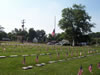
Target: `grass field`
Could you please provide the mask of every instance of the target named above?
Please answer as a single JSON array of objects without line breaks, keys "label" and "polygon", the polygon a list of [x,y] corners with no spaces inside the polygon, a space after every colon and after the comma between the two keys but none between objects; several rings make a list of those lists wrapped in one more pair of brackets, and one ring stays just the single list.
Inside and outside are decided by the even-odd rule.
[{"label": "grass field", "polygon": [[[78,72],[81,65],[83,66],[83,75],[100,75],[100,69],[97,68],[97,63],[100,62],[100,54],[97,55],[95,54],[100,52],[100,50],[99,52],[100,47],[91,46],[79,47],[63,46],[51,46],[50,44],[50,46],[43,44],[23,44],[25,45],[18,43],[17,45],[14,43],[9,43],[12,45],[1,45],[0,48],[0,56],[8,56],[5,58],[0,58],[0,75],[77,75]],[[46,65],[41,67],[34,66],[36,65],[35,58],[36,60],[36,55],[40,56],[39,57],[39,62],[37,63],[46,63]],[[27,66],[28,66],[31,65],[34,67],[32,69],[26,70],[22,70],[22,67]],[[88,70],[88,66],[91,64],[93,64],[93,73],[90,73]],[[81,56],[89,55],[93,55],[91,56],[87,56],[83,58],[71,59],[70,58],[76,57],[80,56],[80,53],[82,54]],[[23,55],[29,55],[25,57],[26,59],[26,65],[22,64],[23,58],[22,54]],[[56,63],[51,64],[47,63],[52,60],[53,61],[57,61]],[[18,55],[18,57],[9,57],[12,55]],[[66,61],[58,62],[59,59],[60,60],[63,59]],[[59,57],[57,57],[57,53],[59,53]],[[50,54],[50,55],[48,54],[49,52]],[[68,56],[66,55],[67,53],[68,55]],[[89,52],[91,53],[88,53]]]}]

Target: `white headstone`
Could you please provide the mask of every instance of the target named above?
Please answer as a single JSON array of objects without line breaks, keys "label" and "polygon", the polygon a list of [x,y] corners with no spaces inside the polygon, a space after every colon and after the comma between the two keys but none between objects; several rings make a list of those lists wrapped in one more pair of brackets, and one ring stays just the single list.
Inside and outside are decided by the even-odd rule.
[{"label": "white headstone", "polygon": [[28,55],[21,55],[24,56],[30,56]]},{"label": "white headstone", "polygon": [[36,64],[36,66],[40,67],[41,66],[43,65],[41,64]]},{"label": "white headstone", "polygon": [[47,65],[45,63],[41,63],[43,67],[45,65]]},{"label": "white headstone", "polygon": [[23,70],[27,70],[29,68],[27,67],[22,67]]},{"label": "white headstone", "polygon": [[0,56],[0,58],[5,58],[7,56]]},{"label": "white headstone", "polygon": [[26,68],[31,69],[32,69],[33,66],[29,66]]},{"label": "white headstone", "polygon": [[55,61],[49,61],[50,64],[57,62]]},{"label": "white headstone", "polygon": [[10,57],[17,57],[19,55],[10,55]]}]

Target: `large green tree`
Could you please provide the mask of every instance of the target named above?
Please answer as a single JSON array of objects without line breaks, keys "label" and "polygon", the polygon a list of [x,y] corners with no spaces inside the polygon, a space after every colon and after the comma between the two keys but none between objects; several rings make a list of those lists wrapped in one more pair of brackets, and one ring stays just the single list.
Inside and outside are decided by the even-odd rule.
[{"label": "large green tree", "polygon": [[37,29],[36,34],[38,41],[39,42],[41,43],[46,41],[46,32],[43,30],[38,30]]},{"label": "large green tree", "polygon": [[89,32],[91,32],[91,28],[94,27],[94,23],[91,23],[91,15],[90,17],[84,8],[86,7],[80,4],[79,5],[75,4],[70,8],[64,8],[62,11],[62,18],[59,22],[59,27],[64,30],[68,37],[70,37],[71,40],[69,41],[71,41],[73,46],[77,43],[77,39],[81,37],[80,36],[87,34]]},{"label": "large green tree", "polygon": [[24,43],[22,42],[25,41],[26,41],[28,36],[28,32],[24,29],[25,30],[14,28],[16,29],[12,30],[13,31],[8,33],[8,37],[12,40],[16,41],[18,38],[18,36],[22,36],[22,38],[20,38],[20,42]]},{"label": "large green tree", "polygon": [[3,28],[0,24],[0,31],[3,31],[4,27]]},{"label": "large green tree", "polygon": [[0,25],[0,40],[2,40],[2,38],[6,38],[7,37],[7,33],[3,30],[5,28]]},{"label": "large green tree", "polygon": [[30,42],[34,41],[33,40],[36,36],[36,31],[32,28],[29,29],[28,40]]}]

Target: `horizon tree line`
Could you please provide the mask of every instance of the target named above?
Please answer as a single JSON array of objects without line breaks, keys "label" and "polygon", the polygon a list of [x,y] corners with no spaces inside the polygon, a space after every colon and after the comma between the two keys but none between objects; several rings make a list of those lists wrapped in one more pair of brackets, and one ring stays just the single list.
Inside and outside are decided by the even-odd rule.
[{"label": "horizon tree line", "polygon": [[60,33],[56,33],[54,38],[51,34],[48,34],[48,36],[44,30],[34,30],[34,28],[30,28],[27,32],[24,28],[24,30],[15,28],[15,29],[8,33],[8,34],[2,30],[4,29],[4,28],[0,26],[0,41],[1,39],[1,38],[6,37],[10,38],[12,41],[16,41],[17,40],[16,36],[22,36],[24,37],[23,40],[28,42],[32,42],[34,38],[37,38],[38,42],[42,43],[55,40],[58,41],[60,41],[64,39],[69,40],[69,42],[70,42],[72,46],[79,44],[77,43],[86,42],[91,44],[98,43],[99,43],[100,33],[100,32],[94,33],[92,32],[91,28],[95,27],[95,23],[92,23],[91,20],[91,16],[88,16],[90,15],[86,12],[85,7],[84,5],[80,4],[79,5],[75,4],[71,7],[65,8],[62,10],[62,17],[59,21],[59,22],[58,26],[65,32]]}]

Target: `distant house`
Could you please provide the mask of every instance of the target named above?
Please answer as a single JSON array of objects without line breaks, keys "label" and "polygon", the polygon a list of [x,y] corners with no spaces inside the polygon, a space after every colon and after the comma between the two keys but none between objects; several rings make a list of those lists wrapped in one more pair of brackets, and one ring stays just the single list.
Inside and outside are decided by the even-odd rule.
[{"label": "distant house", "polygon": [[33,41],[33,43],[38,43],[38,39],[36,38],[34,38]]},{"label": "distant house", "polygon": [[17,35],[17,37],[16,35],[17,41],[22,41],[22,37],[24,36]]},{"label": "distant house", "polygon": [[2,41],[10,41],[10,39],[8,38],[2,38]]},{"label": "distant house", "polygon": [[80,46],[85,46],[89,44],[86,42],[82,42],[77,44]]}]

